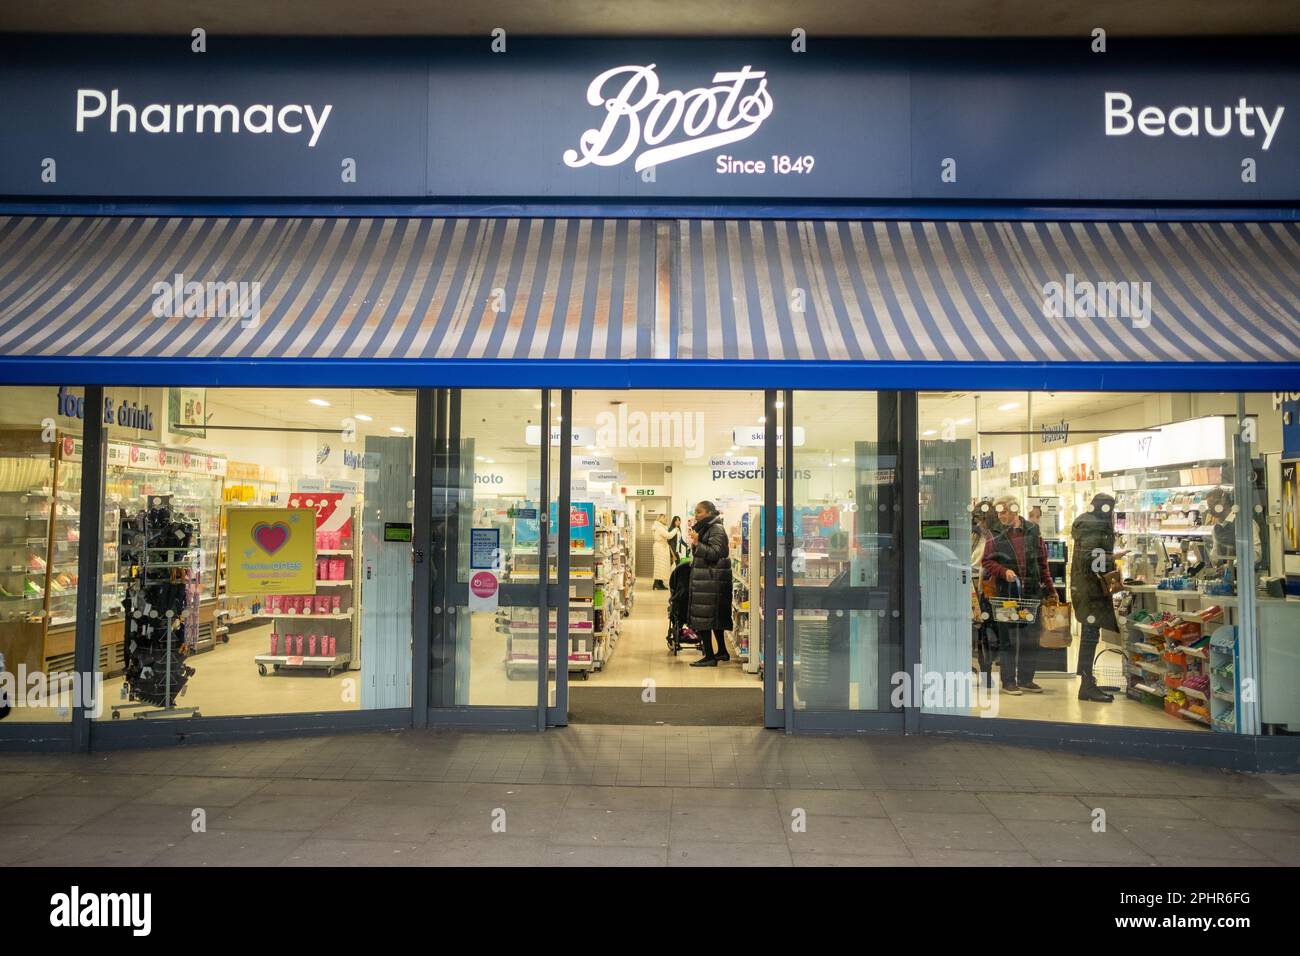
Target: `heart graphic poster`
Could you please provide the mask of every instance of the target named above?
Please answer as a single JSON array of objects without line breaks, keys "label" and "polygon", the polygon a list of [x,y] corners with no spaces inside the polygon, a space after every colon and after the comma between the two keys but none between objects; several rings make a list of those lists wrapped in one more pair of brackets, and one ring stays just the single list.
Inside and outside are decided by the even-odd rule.
[{"label": "heart graphic poster", "polygon": [[227,587],[229,594],[314,594],[316,586],[316,532],[318,522],[306,508],[249,508],[231,507],[227,513],[227,526],[229,545]]}]

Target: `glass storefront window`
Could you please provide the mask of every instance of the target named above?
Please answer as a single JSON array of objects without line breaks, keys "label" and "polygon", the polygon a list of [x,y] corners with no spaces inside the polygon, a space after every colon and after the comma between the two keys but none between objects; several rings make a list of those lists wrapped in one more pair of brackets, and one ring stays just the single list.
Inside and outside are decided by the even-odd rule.
[{"label": "glass storefront window", "polygon": [[79,589],[93,583],[80,581],[78,562],[81,545],[81,422],[85,414],[82,391],[51,387],[0,387],[0,712],[7,724],[69,721],[74,702],[91,702],[99,675],[75,675],[75,630]]},{"label": "glass storefront window", "polygon": [[[1227,733],[1243,732],[1240,715],[1252,713],[1256,692],[1251,654],[1243,654],[1254,625],[1241,618],[1241,592],[1269,575],[1270,534],[1262,501],[1270,499],[1262,453],[1281,454],[1281,430],[1258,418],[1246,430],[1258,443],[1242,445],[1236,395],[1129,393],[1092,394],[1002,392],[981,394],[923,393],[919,402],[922,545],[922,672],[935,692],[924,700],[930,712]],[[1243,533],[1253,541],[1249,565],[1239,555]],[[1247,401],[1247,419],[1264,411],[1258,399]],[[1249,486],[1237,485],[1242,464]],[[954,529],[945,541],[936,529]]]},{"label": "glass storefront window", "polygon": [[147,388],[107,392],[116,416],[107,436],[104,500],[108,517],[102,551],[104,615],[99,628],[100,656],[109,656],[103,719],[192,714],[210,716],[402,708],[410,705],[411,605],[411,525],[413,518],[414,392],[392,390]]}]

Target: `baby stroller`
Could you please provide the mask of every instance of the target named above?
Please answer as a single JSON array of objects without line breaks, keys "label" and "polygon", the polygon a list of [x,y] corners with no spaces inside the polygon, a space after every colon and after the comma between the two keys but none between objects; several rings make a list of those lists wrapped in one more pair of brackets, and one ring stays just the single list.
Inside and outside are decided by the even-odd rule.
[{"label": "baby stroller", "polygon": [[690,562],[686,561],[678,564],[671,574],[669,580],[669,623],[667,635],[667,641],[670,653],[675,657],[682,646],[701,646],[700,639],[687,624],[689,602]]}]

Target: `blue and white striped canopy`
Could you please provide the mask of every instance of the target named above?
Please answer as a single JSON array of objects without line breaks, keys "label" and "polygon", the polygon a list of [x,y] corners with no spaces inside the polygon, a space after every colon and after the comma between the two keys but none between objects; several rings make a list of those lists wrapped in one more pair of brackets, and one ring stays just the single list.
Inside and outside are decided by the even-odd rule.
[{"label": "blue and white striped canopy", "polygon": [[[685,220],[663,223],[635,219],[42,217],[0,216],[0,357],[302,358],[681,359],[914,361],[1300,362],[1300,223],[1229,223]],[[155,286],[178,276],[200,283],[259,282],[260,319],[155,317]],[[1150,315],[1144,319],[1055,315],[1044,308],[1045,288],[1068,283],[1149,283]]]}]

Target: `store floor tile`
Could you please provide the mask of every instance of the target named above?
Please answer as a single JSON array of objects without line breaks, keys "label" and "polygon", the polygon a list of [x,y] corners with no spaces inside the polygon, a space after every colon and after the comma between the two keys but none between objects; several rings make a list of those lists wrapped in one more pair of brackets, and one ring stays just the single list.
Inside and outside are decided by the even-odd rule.
[{"label": "store floor tile", "polygon": [[1183,853],[1204,858],[1264,862],[1270,857],[1239,835],[1237,831],[1199,827],[1190,828],[1183,822],[1166,816],[1152,819],[1134,819],[1118,825],[1118,829],[1126,838],[1151,856],[1171,856]]},{"label": "store floor tile", "polygon": [[422,844],[411,842],[377,841],[340,839],[312,836],[303,841],[278,864],[284,867],[307,866],[415,866],[422,863]]},{"label": "store floor tile", "polygon": [[265,867],[278,865],[305,840],[312,835],[308,832],[294,831],[271,833],[242,830],[210,830],[202,833],[194,833],[170,846],[151,861],[151,865],[178,866],[222,866]]},{"label": "store floor tile", "polygon": [[783,844],[774,844],[693,842],[683,840],[670,843],[668,855],[668,866],[690,866],[757,867],[792,866],[793,860],[789,849]]}]

